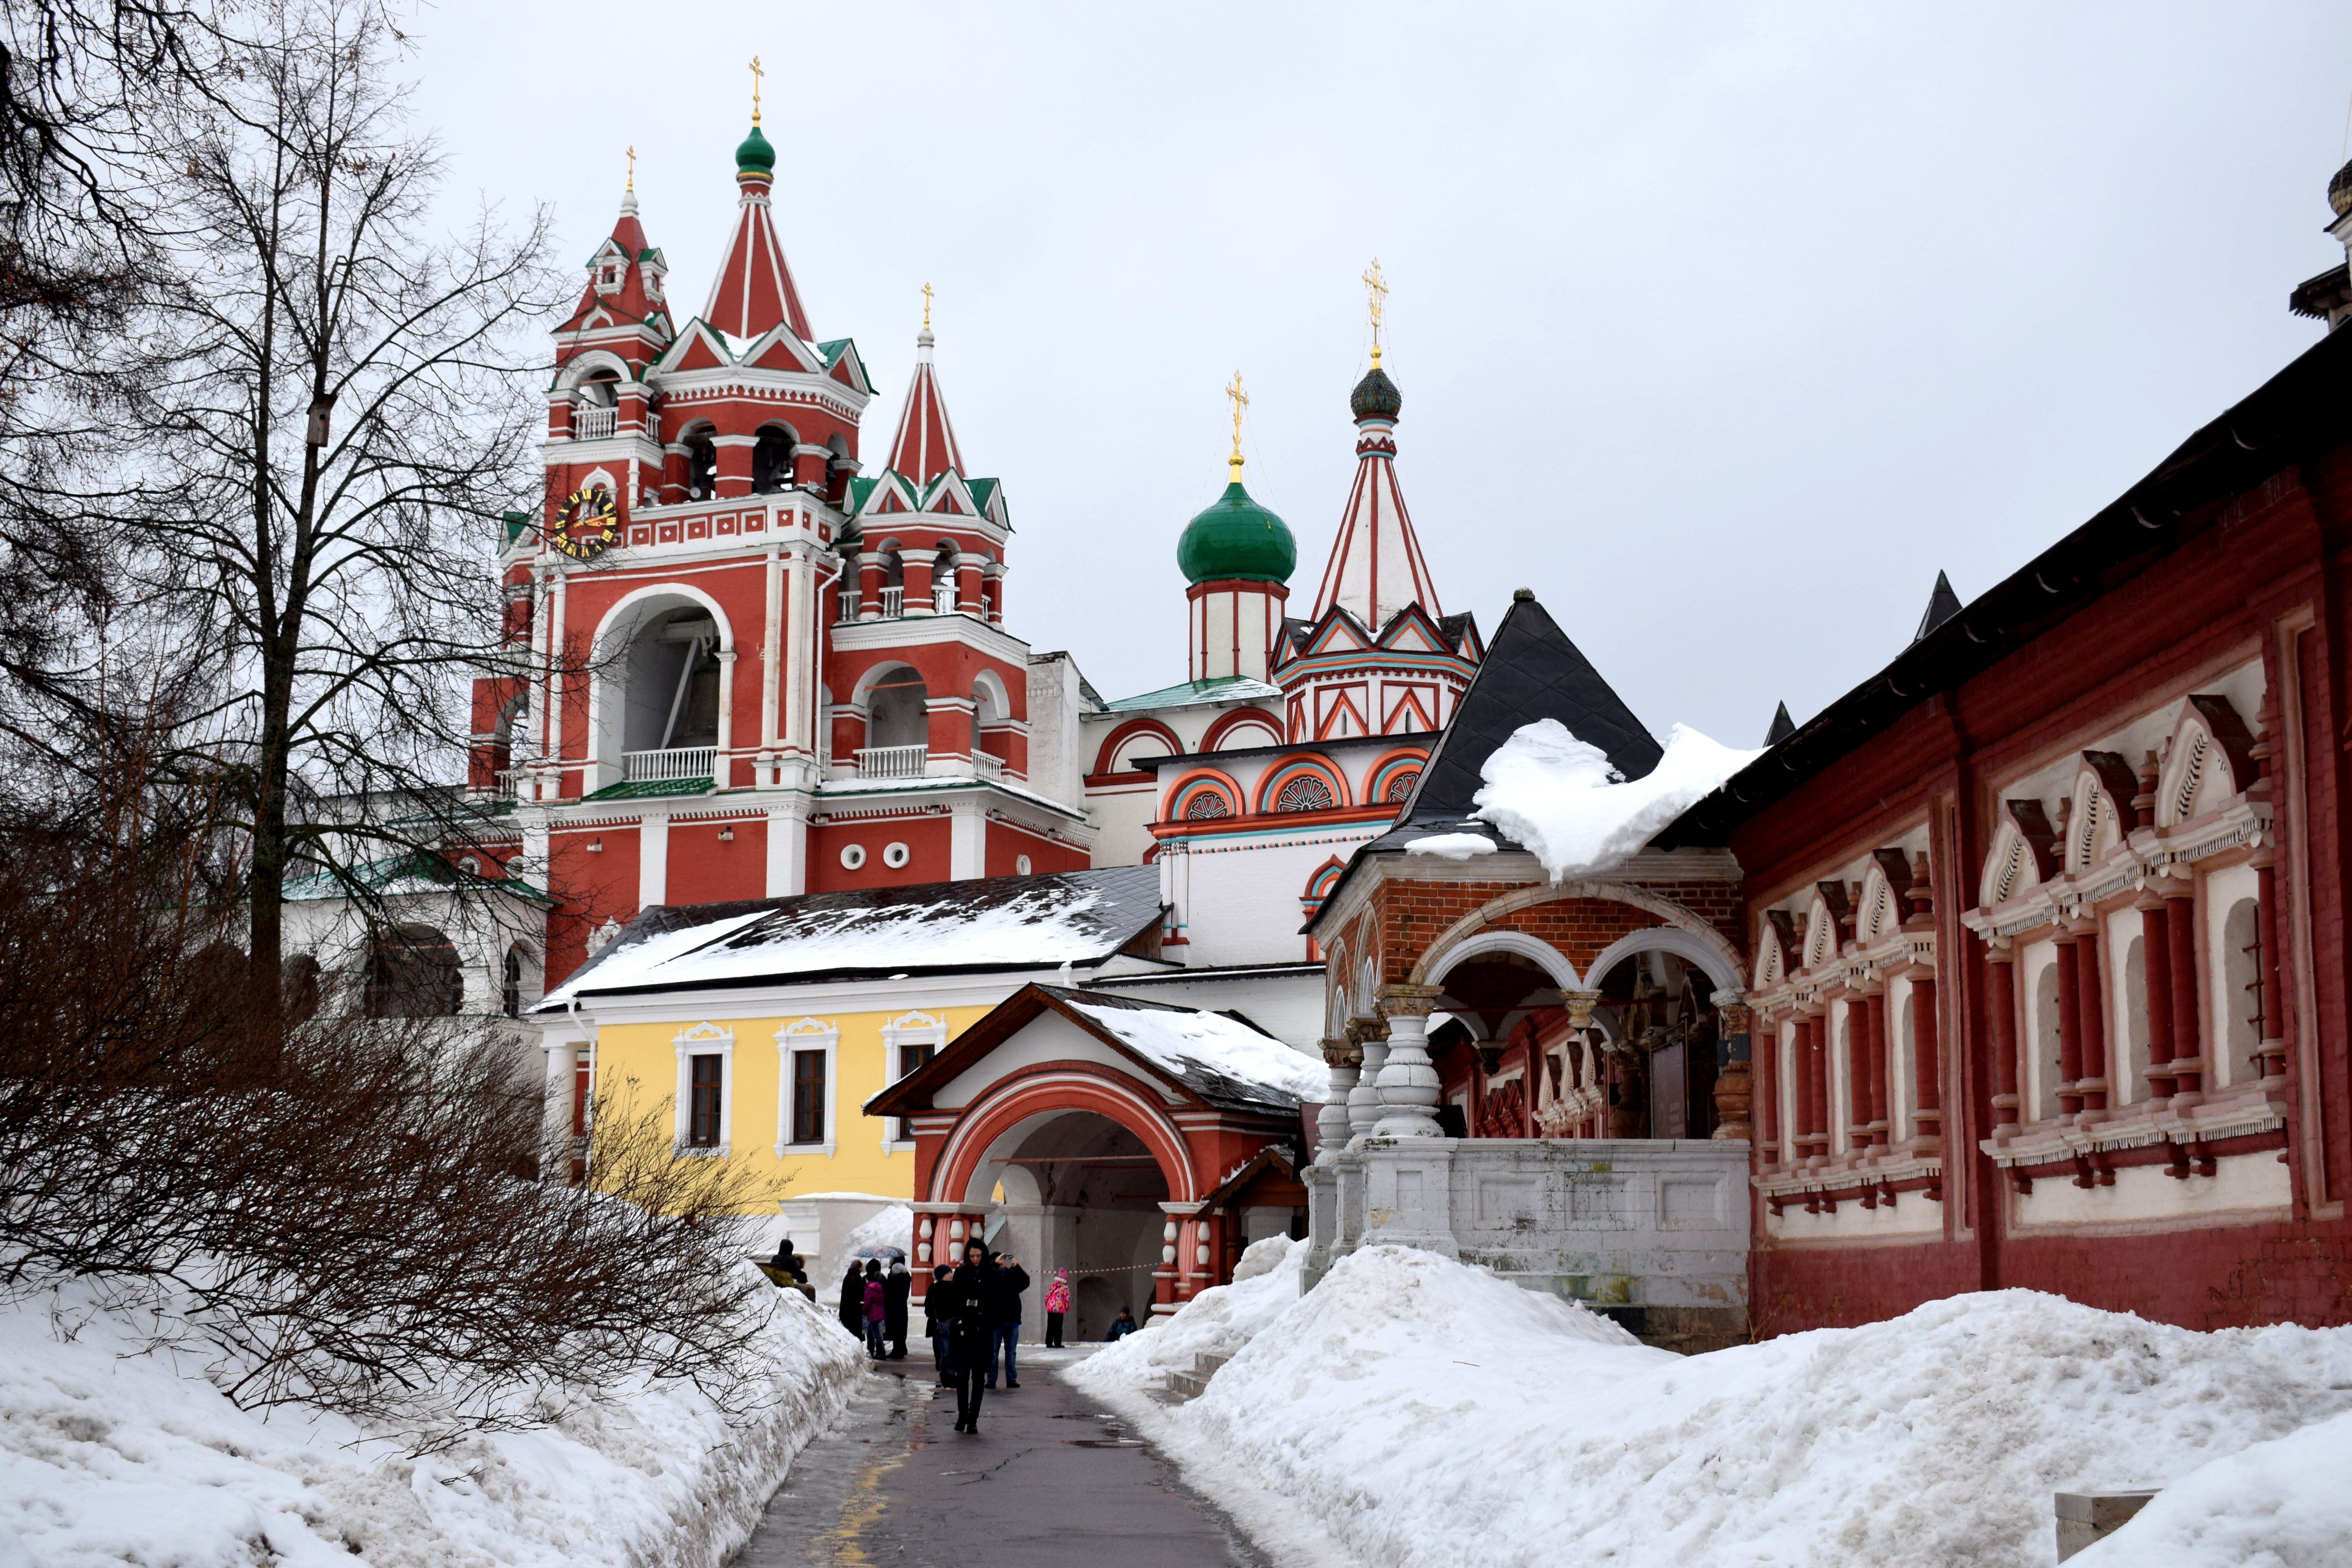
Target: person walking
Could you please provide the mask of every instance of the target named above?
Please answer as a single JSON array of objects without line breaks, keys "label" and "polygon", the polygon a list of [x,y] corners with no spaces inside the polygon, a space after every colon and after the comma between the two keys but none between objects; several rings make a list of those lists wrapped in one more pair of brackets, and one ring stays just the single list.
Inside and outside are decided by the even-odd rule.
[{"label": "person walking", "polygon": [[951,1299],[948,1285],[955,1272],[951,1266],[944,1263],[933,1268],[925,1302],[927,1337],[932,1344],[938,1387],[951,1387],[949,1351],[949,1325],[951,1315]]},{"label": "person walking", "polygon": [[865,1336],[863,1322],[864,1279],[862,1268],[856,1261],[851,1260],[842,1282],[838,1304],[839,1318],[845,1330],[862,1342]]},{"label": "person walking", "polygon": [[1045,1344],[1047,1348],[1064,1348],[1064,1322],[1070,1305],[1071,1290],[1066,1268],[1056,1268],[1053,1280],[1046,1289],[1043,1302],[1046,1323]]},{"label": "person walking", "polygon": [[1004,1310],[1001,1275],[990,1261],[984,1244],[975,1240],[966,1245],[964,1261],[940,1290],[948,1296],[949,1363],[957,1394],[958,1410],[956,1431],[977,1435],[992,1341]]},{"label": "person walking", "polygon": [[903,1258],[893,1258],[884,1279],[885,1299],[885,1338],[891,1343],[887,1360],[902,1360],[906,1358],[912,1278]]},{"label": "person walking", "polygon": [[1001,1352],[1006,1389],[1018,1389],[1016,1355],[1022,1324],[1023,1297],[1032,1279],[1009,1255],[991,1255],[991,1262],[997,1269],[1004,1316],[997,1322],[989,1355],[987,1387],[995,1388],[998,1358]]},{"label": "person walking", "polygon": [[885,1358],[884,1335],[887,1314],[887,1293],[879,1259],[867,1259],[862,1295],[862,1310],[864,1335],[871,1360],[880,1361]]}]

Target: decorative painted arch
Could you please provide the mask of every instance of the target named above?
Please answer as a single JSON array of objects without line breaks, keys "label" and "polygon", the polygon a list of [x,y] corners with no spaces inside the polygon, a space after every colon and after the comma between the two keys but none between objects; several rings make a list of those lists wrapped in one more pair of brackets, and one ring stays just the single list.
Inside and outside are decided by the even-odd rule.
[{"label": "decorative painted arch", "polygon": [[[1502,952],[1528,959],[1545,971],[1561,991],[1584,989],[1573,964],[1553,946],[1522,931],[1490,928],[1465,938],[1447,952],[1441,964],[1433,966],[1430,979],[1423,984],[1437,984],[1458,965],[1482,954]],[[1602,973],[1596,964],[1593,973]]]},{"label": "decorative painted arch", "polygon": [[1302,892],[1302,903],[1319,906],[1344,871],[1344,863],[1338,856],[1330,856],[1308,877]]},{"label": "decorative painted arch", "polygon": [[[1168,788],[1160,819],[1168,822],[1235,816],[1240,815],[1247,796],[1232,775],[1215,768],[1199,767],[1185,772]],[[1209,805],[1211,795],[1216,798],[1216,805]]]},{"label": "decorative painted arch", "polygon": [[1158,1096],[1093,1064],[1072,1063],[1033,1070],[994,1085],[963,1111],[933,1167],[929,1202],[969,1202],[968,1189],[992,1143],[1020,1122],[1043,1112],[1093,1111],[1118,1123],[1141,1140],[1159,1165],[1171,1202],[1192,1202],[1202,1191],[1188,1146]]},{"label": "decorative painted arch", "polygon": [[1425,748],[1402,748],[1386,753],[1373,763],[1367,772],[1359,799],[1366,805],[1402,803],[1407,799],[1427,760]]},{"label": "decorative painted arch", "polygon": [[1156,737],[1166,748],[1165,755],[1181,755],[1186,748],[1173,731],[1160,720],[1139,717],[1120,723],[1107,736],[1098,751],[1095,773],[1108,774],[1123,771],[1119,765],[1121,750],[1129,742],[1141,736]]},{"label": "decorative painted arch", "polygon": [[1867,947],[1903,924],[1906,914],[1904,906],[1884,868],[1874,863],[1865,872],[1862,884],[1861,900],[1854,915],[1855,938]]},{"label": "decorative painted arch", "polygon": [[2224,697],[2194,694],[2186,700],[2165,758],[2158,786],[2156,824],[2160,827],[2173,826],[2220,808],[2252,784],[2256,772],[2251,753],[2252,738],[2242,719]]},{"label": "decorative painted arch", "polygon": [[1752,989],[1758,992],[1769,991],[1786,979],[1787,971],[1785,955],[1776,925],[1769,917],[1759,923]]},{"label": "decorative painted arch", "polygon": [[2083,871],[2105,858],[2128,832],[2134,818],[2132,804],[2138,791],[2137,778],[2120,753],[2085,750],[2073,786],[2063,858],[2063,868],[2069,872]]},{"label": "decorative painted arch", "polygon": [[1741,965],[1737,949],[1718,931],[1689,910],[1647,890],[1622,884],[1580,880],[1533,886],[1502,895],[1459,919],[1428,945],[1408,977],[1412,984],[1429,984],[1428,975],[1457,948],[1504,916],[1544,903],[1577,898],[1591,898],[1623,903],[1649,913],[1684,931],[1713,954],[1713,961],[1703,964],[1711,976],[1719,973],[1733,976],[1733,985]]},{"label": "decorative painted arch", "polygon": [[1259,813],[1271,814],[1285,809],[1280,804],[1285,791],[1305,779],[1318,779],[1330,798],[1328,806],[1294,806],[1291,810],[1332,809],[1351,805],[1346,784],[1337,770],[1318,754],[1296,754],[1277,760],[1260,780],[1255,808]]},{"label": "decorative painted arch", "polygon": [[[1255,707],[1244,707],[1224,713],[1209,727],[1198,749],[1202,752],[1214,752],[1262,745],[1280,745],[1285,741],[1280,718]],[[1233,740],[1237,731],[1262,731],[1264,739]]]},{"label": "decorative painted arch", "polygon": [[[1986,854],[1979,887],[1979,907],[1990,909],[2003,904],[2040,885],[2053,870],[2042,848],[2012,817],[1999,823]],[[2039,802],[2032,803],[2038,814]]]}]

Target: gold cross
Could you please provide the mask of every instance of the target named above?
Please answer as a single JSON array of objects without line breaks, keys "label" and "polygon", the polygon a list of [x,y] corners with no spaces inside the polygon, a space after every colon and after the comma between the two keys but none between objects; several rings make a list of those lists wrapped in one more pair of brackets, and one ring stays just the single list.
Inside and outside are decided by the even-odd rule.
[{"label": "gold cross", "polygon": [[627,188],[631,193],[634,189],[634,177],[635,150],[633,145],[627,148],[628,172]]},{"label": "gold cross", "polygon": [[763,74],[760,58],[755,54],[750,67],[754,78],[754,99],[752,119],[753,126],[761,124],[761,109],[760,100],[761,78]]},{"label": "gold cross", "polygon": [[1241,374],[1237,370],[1232,382],[1224,391],[1232,401],[1233,448],[1229,460],[1231,468],[1231,482],[1239,483],[1244,460],[1241,449],[1241,428],[1243,409],[1248,405],[1249,399],[1243,388]]},{"label": "gold cross", "polygon": [[930,331],[930,320],[933,288],[927,281],[922,287],[922,293],[925,299],[923,330],[927,332]]},{"label": "gold cross", "polygon": [[1380,367],[1381,357],[1381,333],[1382,325],[1384,299],[1389,288],[1382,279],[1379,261],[1375,258],[1370,269],[1361,279],[1367,289],[1372,333],[1371,363],[1374,368]]}]

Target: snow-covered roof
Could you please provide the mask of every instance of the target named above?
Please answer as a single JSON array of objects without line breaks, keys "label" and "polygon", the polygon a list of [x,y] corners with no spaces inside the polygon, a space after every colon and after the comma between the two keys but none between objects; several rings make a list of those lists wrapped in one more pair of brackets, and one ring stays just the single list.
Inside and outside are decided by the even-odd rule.
[{"label": "snow-covered roof", "polygon": [[1324,1063],[1233,1016],[1132,999],[1050,989],[1076,1011],[1213,1101],[1235,1099],[1265,1103],[1271,1095],[1277,1103],[1318,1102],[1328,1095],[1330,1076]]},{"label": "snow-covered roof", "polygon": [[1148,866],[1000,878],[699,906],[657,906],[643,910],[601,952],[546,998],[538,1011],[558,1011],[575,997],[825,979],[1099,964],[1135,941],[1160,917],[1158,871]]}]

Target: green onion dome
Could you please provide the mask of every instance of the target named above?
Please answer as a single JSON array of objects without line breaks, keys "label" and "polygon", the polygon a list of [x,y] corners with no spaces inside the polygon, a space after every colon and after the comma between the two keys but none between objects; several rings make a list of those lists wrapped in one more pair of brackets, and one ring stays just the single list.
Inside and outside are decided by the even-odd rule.
[{"label": "green onion dome", "polygon": [[1190,584],[1232,578],[1285,583],[1297,562],[1296,545],[1289,529],[1278,516],[1253,500],[1236,476],[1218,500],[1190,521],[1178,544],[1178,564]]},{"label": "green onion dome", "polygon": [[1402,407],[1402,393],[1376,362],[1350,394],[1350,405],[1354,417],[1359,421],[1375,418],[1394,421]]},{"label": "green onion dome", "polygon": [[740,172],[771,174],[775,164],[775,150],[764,136],[759,125],[755,121],[747,138],[737,147],[736,157]]}]

